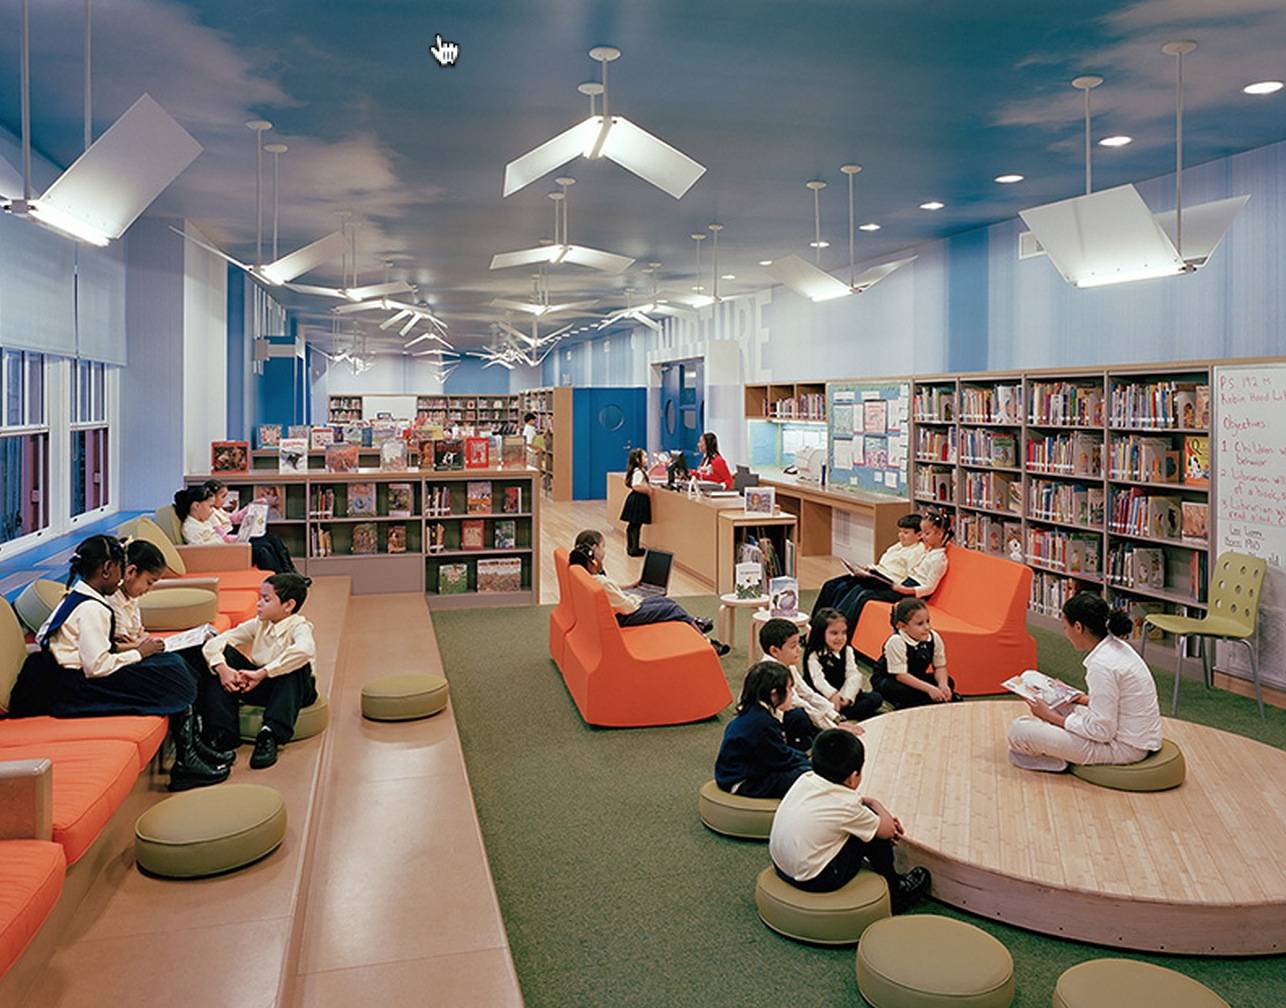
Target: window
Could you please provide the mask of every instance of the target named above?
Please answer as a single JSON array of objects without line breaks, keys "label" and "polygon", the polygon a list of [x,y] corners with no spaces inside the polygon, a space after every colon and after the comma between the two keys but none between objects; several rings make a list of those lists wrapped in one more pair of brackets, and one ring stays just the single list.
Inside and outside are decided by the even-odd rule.
[{"label": "window", "polygon": [[48,491],[49,479],[49,435],[45,405],[46,362],[43,354],[6,350],[0,352],[0,544],[45,529],[49,523]]},{"label": "window", "polygon": [[70,476],[69,515],[73,517],[104,506],[108,503],[108,478],[109,436],[107,416],[105,364],[87,361],[72,361],[71,366],[71,385]]}]

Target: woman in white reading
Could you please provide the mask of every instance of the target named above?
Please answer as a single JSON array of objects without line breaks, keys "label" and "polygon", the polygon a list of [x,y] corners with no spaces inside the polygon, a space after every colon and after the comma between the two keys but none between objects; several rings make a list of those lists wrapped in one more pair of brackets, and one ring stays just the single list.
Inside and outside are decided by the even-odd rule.
[{"label": "woman in white reading", "polygon": [[1147,664],[1122,636],[1132,628],[1129,616],[1111,608],[1099,595],[1081,591],[1063,605],[1064,636],[1079,650],[1090,652],[1085,659],[1087,692],[1058,710],[1039,700],[1027,700],[1031,713],[1015,719],[1008,733],[1009,761],[1022,769],[1060,772],[1070,764],[1134,764],[1162,746],[1161,723],[1156,686]]}]

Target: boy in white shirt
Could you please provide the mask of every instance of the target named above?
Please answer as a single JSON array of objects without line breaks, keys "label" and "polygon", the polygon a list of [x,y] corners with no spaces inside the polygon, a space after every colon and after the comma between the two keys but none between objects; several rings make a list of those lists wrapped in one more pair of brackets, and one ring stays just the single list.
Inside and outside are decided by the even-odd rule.
[{"label": "boy in white shirt", "polygon": [[242,702],[264,707],[263,721],[249,765],[257,770],[275,764],[278,747],[291,739],[299,711],[315,702],[318,696],[311,668],[316,652],[311,623],[297,612],[305,601],[310,580],[297,574],[274,574],[261,584],[256,617],[208,640],[202,653],[212,673],[202,679],[199,704],[207,739],[215,749],[234,749],[240,744],[239,709]]},{"label": "boy in white shirt", "polygon": [[895,870],[893,846],[904,833],[901,823],[877,799],[857,795],[865,756],[862,742],[846,730],[826,730],[814,740],[811,760],[813,769],[798,778],[787,793],[774,816],[769,842],[769,853],[780,877],[798,888],[812,892],[832,892],[843,887],[855,877],[864,863],[887,880],[893,912],[903,911],[928,891],[931,881],[929,871],[919,866],[902,875]]},{"label": "boy in white shirt", "polygon": [[[833,704],[812,687],[800,673],[802,647],[799,629],[792,621],[782,618],[772,618],[765,622],[759,633],[759,640],[764,653],[760,661],[774,661],[786,666],[790,671],[796,705],[784,713],[783,724],[788,742],[795,747],[806,751],[818,731],[835,727],[840,717]],[[862,729],[854,724],[853,729],[860,733]]]},{"label": "boy in white shirt", "polygon": [[[914,513],[902,516],[897,523],[897,542],[887,548],[876,564],[869,567],[854,567],[845,563],[850,573],[828,580],[820,590],[812,611],[813,616],[823,608],[835,608],[839,602],[854,589],[864,584],[869,586],[884,585],[885,579],[894,584],[899,584],[910,576],[911,570],[922,557],[925,551],[920,532],[921,515]],[[872,581],[871,571],[883,576]]]}]

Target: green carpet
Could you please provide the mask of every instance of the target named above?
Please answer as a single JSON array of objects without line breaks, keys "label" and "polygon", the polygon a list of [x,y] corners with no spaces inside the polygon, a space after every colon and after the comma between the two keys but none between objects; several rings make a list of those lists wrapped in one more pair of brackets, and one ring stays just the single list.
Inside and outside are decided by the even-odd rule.
[{"label": "green carpet", "polygon": [[[778,936],[758,921],[753,898],[753,879],[768,862],[766,844],[725,839],[704,829],[696,815],[696,791],[709,777],[729,710],[711,721],[674,728],[599,730],[583,724],[547,651],[548,608],[435,612],[436,629],[479,816],[519,979],[531,1008],[585,1006],[859,1005],[852,949],[815,949]],[[1018,1006],[1047,1008],[1057,975],[1076,962],[1121,953],[1008,928],[928,901],[919,910],[967,919],[1002,940],[1014,956]],[[1208,985],[1234,1006],[1280,1006],[1286,975],[1286,957],[1227,960],[1138,956],[1185,973]],[[1184,681],[1179,707],[1182,717],[1286,747],[1286,713],[1269,707],[1262,723],[1252,701]],[[1059,634],[1036,630],[1041,669],[1083,686],[1081,658]],[[746,667],[744,612],[738,622],[738,648],[723,660],[735,698]],[[683,600],[692,613],[713,617],[717,601],[711,597]],[[1171,674],[1158,669],[1158,684],[1167,707]],[[501,647],[489,646],[500,631]]]}]

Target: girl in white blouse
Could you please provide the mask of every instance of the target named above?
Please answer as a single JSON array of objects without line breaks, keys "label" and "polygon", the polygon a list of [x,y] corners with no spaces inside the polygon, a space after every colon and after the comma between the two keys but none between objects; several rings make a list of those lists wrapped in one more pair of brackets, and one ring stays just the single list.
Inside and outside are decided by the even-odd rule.
[{"label": "girl in white blouse", "polygon": [[[242,512],[229,516],[222,508],[222,498],[226,498],[226,485],[216,479],[203,484],[183,488],[174,495],[174,508],[180,521],[184,541],[191,545],[214,545],[241,541],[233,528],[233,523]],[[288,549],[277,535],[265,535],[250,539],[252,562],[257,569],[270,572],[296,572]]]},{"label": "girl in white blouse", "polygon": [[908,575],[902,582],[880,587],[860,585],[843,598],[835,606],[847,619],[851,632],[855,632],[866,602],[873,600],[896,602],[905,597],[924,598],[931,596],[947,571],[948,564],[947,545],[954,535],[946,514],[932,510],[921,516],[920,533],[925,552],[915,561]]},{"label": "girl in white blouse", "polygon": [[842,613],[832,608],[824,608],[813,614],[802,660],[804,677],[809,686],[824,698],[838,717],[855,721],[864,719],[877,713],[883,701],[880,694],[862,690],[862,678],[853,648],[848,644],[848,625]]},{"label": "girl in white blouse", "polygon": [[651,522],[651,488],[648,477],[646,453],[641,449],[635,449],[628,455],[625,485],[629,490],[619,519],[626,523],[627,555],[640,558],[645,552],[640,545],[641,526]]},{"label": "girl in white blouse", "polygon": [[1008,741],[1010,762],[1024,769],[1059,772],[1069,764],[1134,764],[1162,746],[1161,719],[1155,682],[1146,663],[1123,637],[1133,625],[1127,613],[1110,609],[1105,600],[1091,592],[1079,592],[1063,605],[1064,636],[1079,650],[1090,652],[1085,659],[1087,691],[1065,706],[1056,709],[1039,700],[1027,700],[1031,713],[1017,718],[1010,727]]}]

